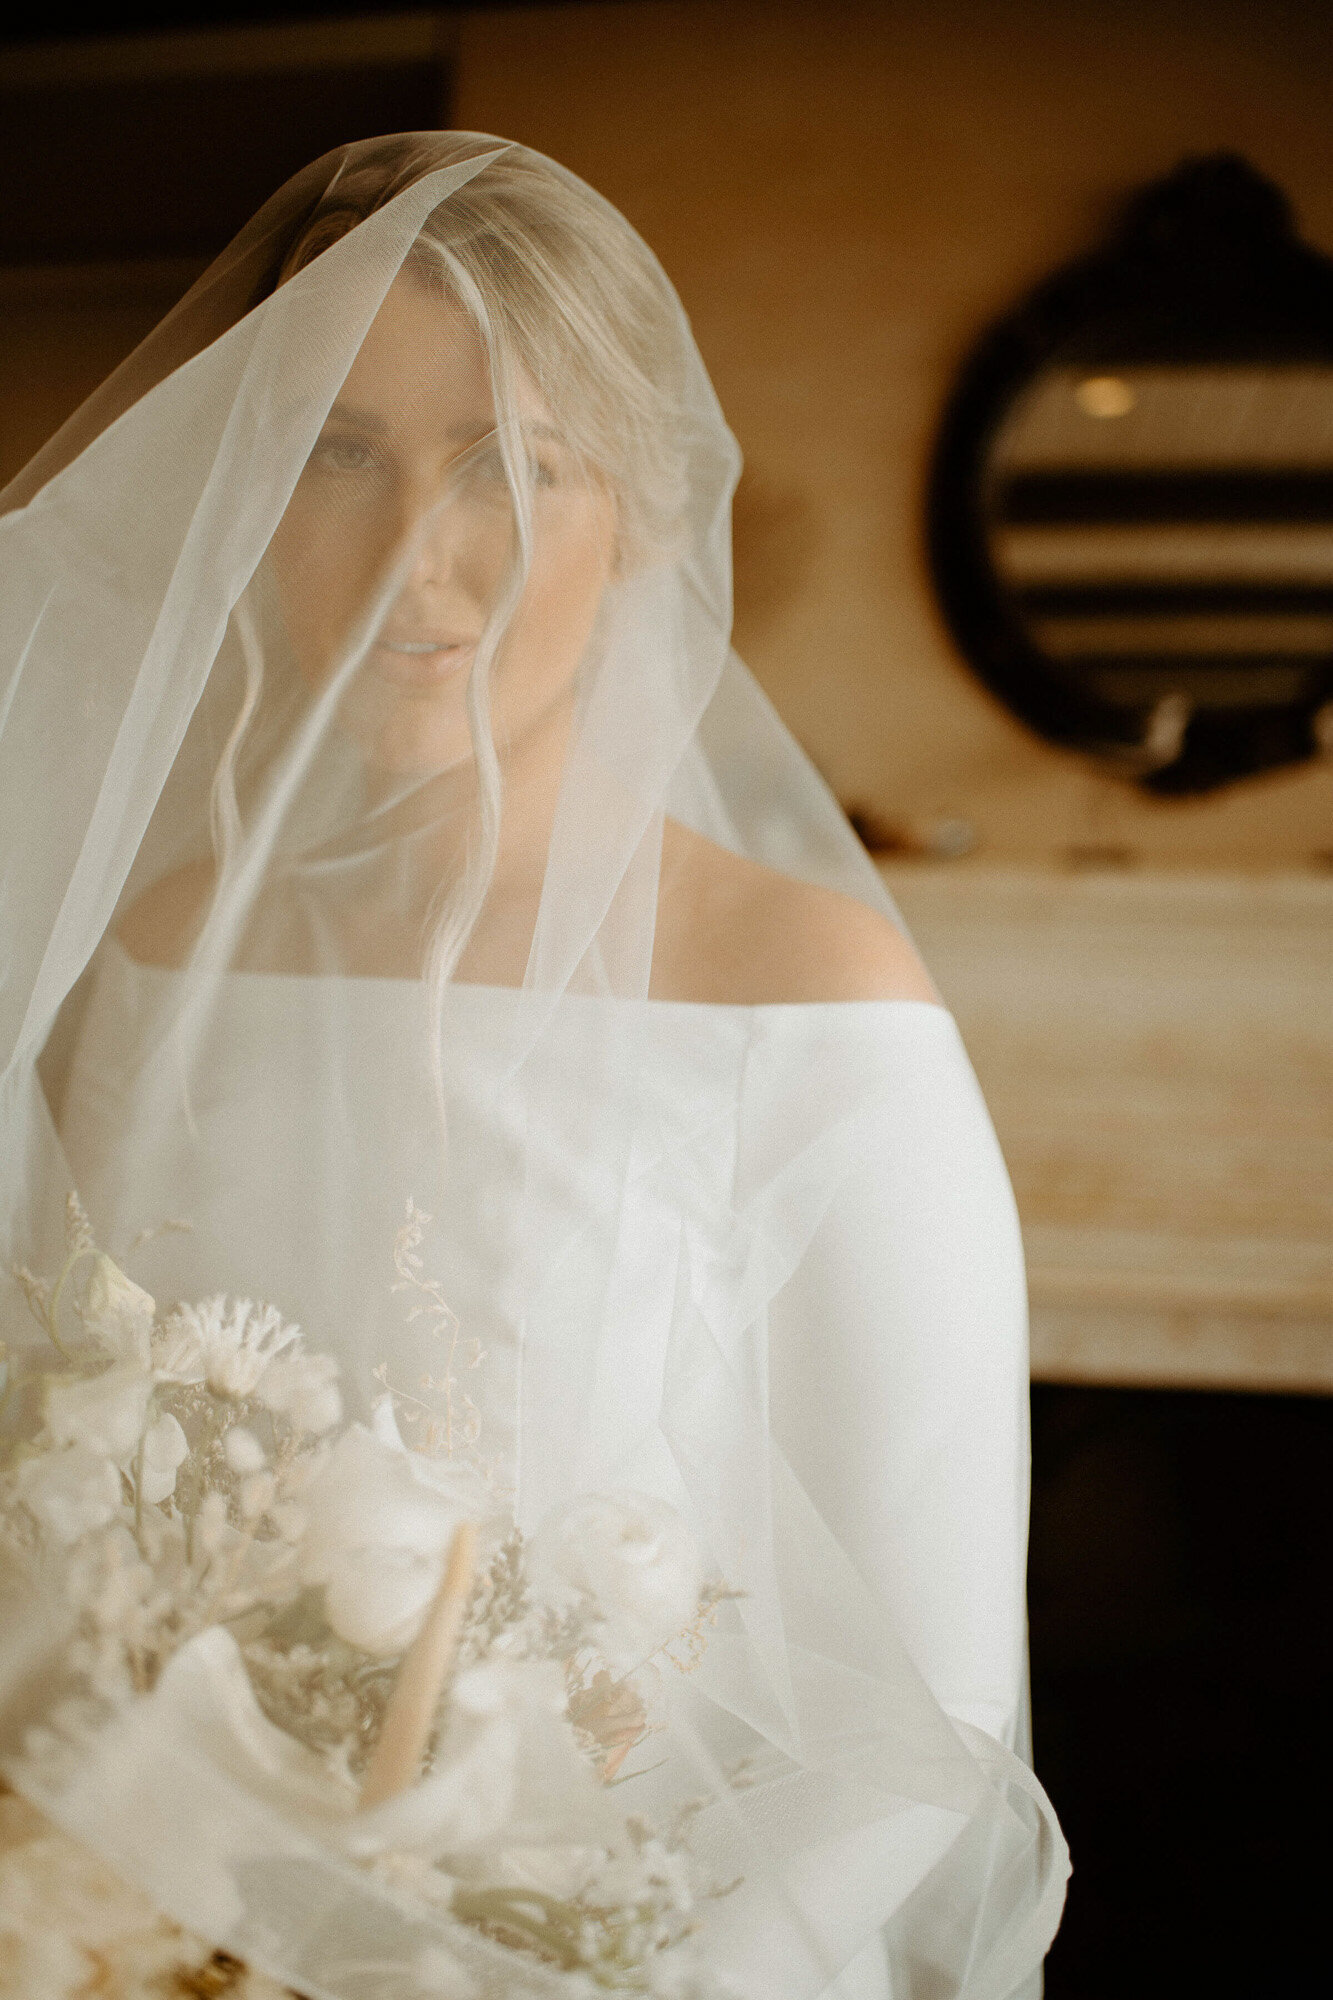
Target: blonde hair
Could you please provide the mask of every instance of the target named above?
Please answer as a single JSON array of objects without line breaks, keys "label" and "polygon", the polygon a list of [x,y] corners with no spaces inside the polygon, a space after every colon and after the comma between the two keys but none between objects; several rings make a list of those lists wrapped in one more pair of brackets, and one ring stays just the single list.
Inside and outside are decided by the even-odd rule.
[{"label": "blonde hair", "polygon": [[[686,499],[686,430],[679,303],[649,249],[619,213],[578,179],[542,156],[510,144],[429,217],[407,263],[477,320],[498,377],[517,366],[534,385],[572,446],[610,485],[617,500],[621,568],[631,569],[675,548]],[[404,135],[359,145],[306,222],[281,264],[280,285],[423,176],[494,151],[505,143],[470,133]]]}]

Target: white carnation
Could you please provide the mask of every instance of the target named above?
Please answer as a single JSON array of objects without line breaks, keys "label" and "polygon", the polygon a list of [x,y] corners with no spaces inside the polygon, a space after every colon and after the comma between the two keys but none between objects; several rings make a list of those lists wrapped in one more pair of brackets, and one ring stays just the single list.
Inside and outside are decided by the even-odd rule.
[{"label": "white carnation", "polygon": [[176,1306],[165,1325],[154,1348],[154,1366],[160,1379],[182,1382],[205,1381],[209,1389],[221,1397],[241,1399],[255,1394],[273,1360],[300,1338],[300,1327],[286,1323],[275,1306],[216,1296],[192,1305]]}]

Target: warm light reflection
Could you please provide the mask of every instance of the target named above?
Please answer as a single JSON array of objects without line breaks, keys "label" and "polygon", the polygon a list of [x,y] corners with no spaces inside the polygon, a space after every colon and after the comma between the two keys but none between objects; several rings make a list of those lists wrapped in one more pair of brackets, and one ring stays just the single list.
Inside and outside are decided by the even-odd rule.
[{"label": "warm light reflection", "polygon": [[1098,419],[1109,419],[1124,416],[1132,410],[1137,400],[1135,389],[1121,377],[1110,375],[1089,376],[1079,382],[1075,389],[1076,400],[1085,414]]}]

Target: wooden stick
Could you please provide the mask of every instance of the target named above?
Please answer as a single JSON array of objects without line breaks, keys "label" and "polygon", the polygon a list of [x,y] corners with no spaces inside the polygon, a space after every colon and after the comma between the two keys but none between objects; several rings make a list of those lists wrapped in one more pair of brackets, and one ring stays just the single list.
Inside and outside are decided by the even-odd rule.
[{"label": "wooden stick", "polygon": [[453,1535],[441,1585],[420,1631],[403,1657],[386,1709],[381,1730],[366,1771],[359,1806],[365,1811],[399,1794],[416,1782],[445,1682],[457,1650],[462,1623],[471,1594],[476,1560],[477,1524],[464,1521]]}]

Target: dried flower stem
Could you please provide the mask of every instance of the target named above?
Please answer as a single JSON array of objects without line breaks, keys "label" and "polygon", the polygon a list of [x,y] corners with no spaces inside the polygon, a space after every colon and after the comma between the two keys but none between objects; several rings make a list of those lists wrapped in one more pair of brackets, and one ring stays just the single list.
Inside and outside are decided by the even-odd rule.
[{"label": "dried flower stem", "polygon": [[[84,1257],[94,1253],[96,1247],[90,1223],[77,1193],[71,1191],[66,1198],[65,1230],[67,1255],[45,1307],[45,1312],[38,1315],[57,1350],[67,1362],[73,1357],[60,1338],[58,1322],[59,1307],[65,1286],[74,1269]],[[33,1295],[29,1291],[29,1303],[33,1305]]]},{"label": "dried flower stem", "polygon": [[501,1886],[476,1888],[458,1887],[450,1903],[455,1916],[488,1929],[512,1944],[525,1945],[570,1971],[582,1961],[581,1934],[588,1930],[586,1914],[575,1904],[534,1889]]},{"label": "dried flower stem", "polygon": [[[141,1556],[146,1554],[143,1536],[143,1486],[145,1455],[145,1436],[141,1436],[133,1463],[134,1507],[134,1537]],[[151,1416],[151,1396],[147,1415]]]},{"label": "dried flower stem", "polygon": [[457,1650],[464,1615],[471,1595],[476,1561],[477,1525],[466,1521],[457,1528],[449,1550],[443,1581],[420,1632],[405,1654],[388,1703],[381,1731],[367,1768],[360,1801],[363,1810],[374,1807],[408,1788],[417,1778],[434,1721],[440,1695]]}]

